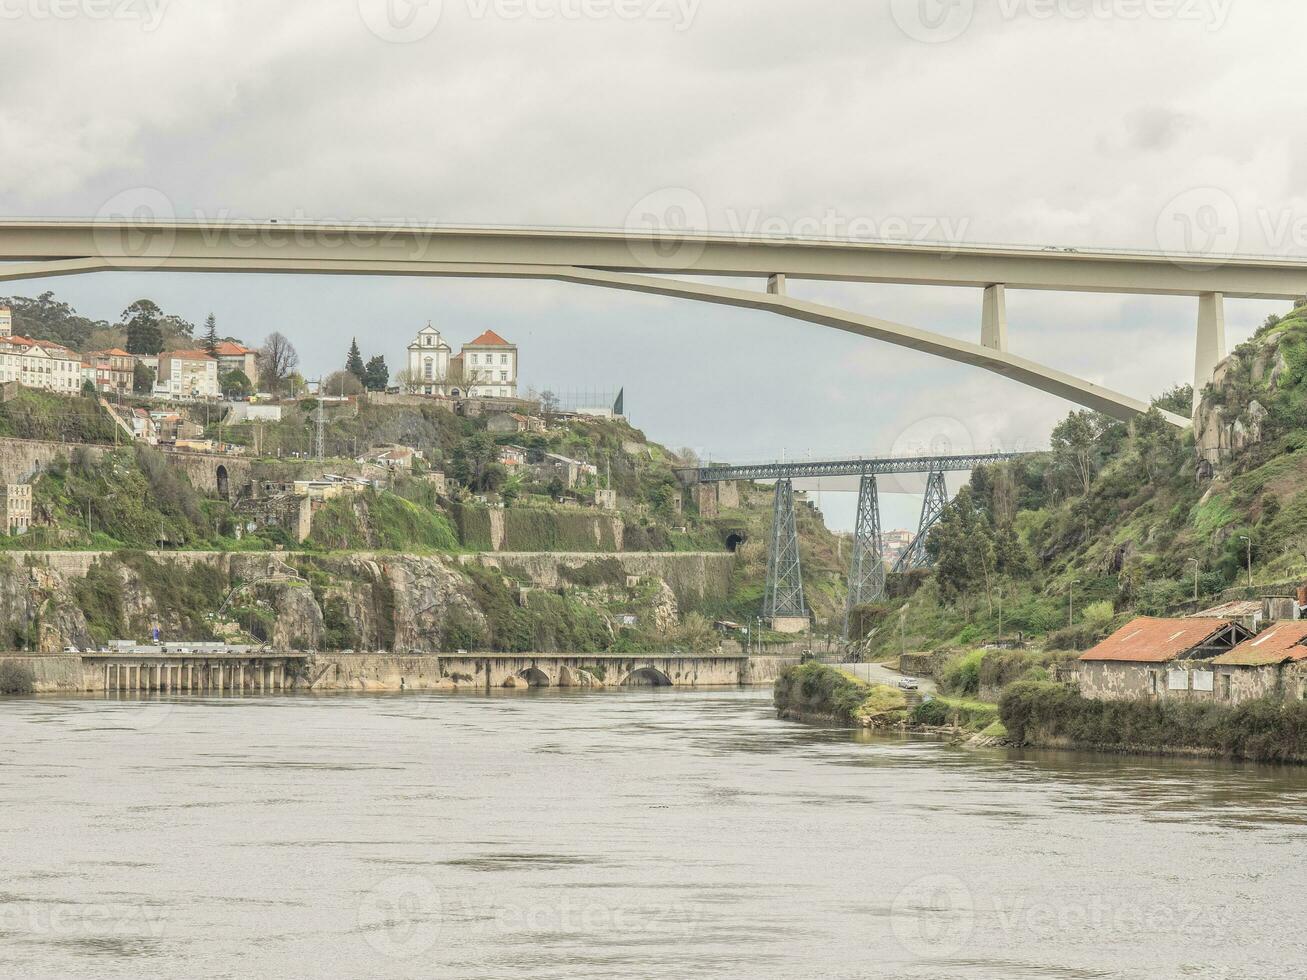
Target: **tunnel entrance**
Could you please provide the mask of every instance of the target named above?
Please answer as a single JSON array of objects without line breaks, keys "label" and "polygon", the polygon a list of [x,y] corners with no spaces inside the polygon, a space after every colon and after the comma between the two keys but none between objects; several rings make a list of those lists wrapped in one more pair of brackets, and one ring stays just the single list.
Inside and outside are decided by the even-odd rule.
[{"label": "tunnel entrance", "polygon": [[743,531],[733,531],[727,535],[724,543],[728,551],[734,553],[748,539]]},{"label": "tunnel entrance", "polygon": [[225,465],[219,464],[216,470],[216,483],[218,496],[222,499],[229,500],[229,475]]}]

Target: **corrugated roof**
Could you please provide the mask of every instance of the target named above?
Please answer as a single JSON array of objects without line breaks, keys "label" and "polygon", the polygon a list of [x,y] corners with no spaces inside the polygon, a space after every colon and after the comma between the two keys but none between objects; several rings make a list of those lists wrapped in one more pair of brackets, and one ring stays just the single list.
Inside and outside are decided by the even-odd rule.
[{"label": "corrugated roof", "polygon": [[471,347],[482,346],[513,346],[508,342],[492,330],[487,330],[465,346]]},{"label": "corrugated roof", "polygon": [[1240,618],[1260,614],[1262,610],[1262,600],[1233,600],[1195,613],[1191,618]]},{"label": "corrugated roof", "polygon": [[1080,659],[1090,661],[1166,662],[1202,644],[1232,624],[1229,620],[1214,618],[1164,618],[1139,617],[1119,629],[1110,636],[1083,654]]},{"label": "corrugated roof", "polygon": [[1307,620],[1276,623],[1257,636],[1241,643],[1229,652],[1215,659],[1213,664],[1244,666],[1258,666],[1276,664],[1286,661],[1296,661],[1307,660],[1307,646],[1301,645],[1307,638]]}]

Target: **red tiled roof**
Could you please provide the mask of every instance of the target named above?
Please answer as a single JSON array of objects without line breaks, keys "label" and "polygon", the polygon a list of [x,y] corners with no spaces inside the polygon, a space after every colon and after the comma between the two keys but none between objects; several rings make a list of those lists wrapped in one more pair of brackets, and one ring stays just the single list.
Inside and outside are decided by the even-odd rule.
[{"label": "red tiled roof", "polygon": [[161,358],[173,358],[189,360],[212,360],[207,351],[200,349],[186,350],[165,351],[158,355]]},{"label": "red tiled roof", "polygon": [[1214,659],[1213,663],[1224,665],[1255,666],[1277,664],[1282,662],[1307,660],[1307,646],[1302,645],[1307,638],[1307,621],[1277,622],[1258,635],[1241,643],[1228,653]]},{"label": "red tiled roof", "polygon": [[240,344],[229,341],[221,341],[216,345],[216,349],[219,356],[241,356],[252,353],[257,353],[254,349],[247,348]]},{"label": "red tiled roof", "polygon": [[1088,661],[1166,662],[1204,643],[1231,624],[1229,620],[1212,618],[1178,618],[1170,619],[1139,617],[1122,627],[1082,655],[1080,659]]},{"label": "red tiled roof", "polygon": [[492,330],[488,330],[465,346],[471,347],[484,346],[513,346],[508,342]]}]

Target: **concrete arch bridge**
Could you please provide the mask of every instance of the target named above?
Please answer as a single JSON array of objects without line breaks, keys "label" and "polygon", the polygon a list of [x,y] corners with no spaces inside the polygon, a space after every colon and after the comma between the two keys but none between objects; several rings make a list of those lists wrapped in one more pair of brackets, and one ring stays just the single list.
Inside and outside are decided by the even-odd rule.
[{"label": "concrete arch bridge", "polygon": [[[1293,258],[1182,256],[1143,252],[756,237],[661,231],[618,231],[261,222],[179,222],[145,219],[103,221],[14,219],[0,222],[0,282],[111,271],[437,276],[543,279],[648,293],[758,310],[883,341],[985,369],[1126,421],[1149,408],[1147,402],[1025,358],[1008,349],[1006,289],[1192,296],[1197,300],[1194,358],[1195,392],[1203,387],[1226,352],[1224,297],[1297,299],[1307,294],[1307,262]],[[980,293],[978,342],[958,340],[934,331],[791,297],[786,288],[788,279],[972,287]],[[674,278],[680,276],[758,279],[766,289],[744,289]],[[1166,412],[1173,425],[1186,426],[1188,419]]]}]

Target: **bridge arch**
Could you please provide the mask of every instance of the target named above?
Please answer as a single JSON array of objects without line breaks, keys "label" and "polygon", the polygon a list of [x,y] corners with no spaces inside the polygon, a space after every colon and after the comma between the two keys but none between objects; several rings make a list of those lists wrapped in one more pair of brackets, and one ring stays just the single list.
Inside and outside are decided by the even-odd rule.
[{"label": "bridge arch", "polygon": [[[789,239],[691,233],[527,229],[361,227],[307,223],[213,222],[174,223],[134,219],[0,222],[1,282],[101,271],[259,272],[541,279],[614,288],[763,311],[880,340],[1003,374],[1016,381],[1126,421],[1150,409],[1148,403],[1008,352],[1004,289],[1188,296],[1200,298],[1195,361],[1195,387],[1200,390],[1225,352],[1223,297],[1299,298],[1303,293],[1307,267],[1301,260],[1276,261],[1257,257],[1174,256],[1166,254],[941,244]],[[787,296],[786,280],[885,282],[984,289],[979,343]],[[767,292],[675,279],[676,275],[767,278]],[[1171,424],[1188,426],[1186,417],[1163,412]]]},{"label": "bridge arch", "polygon": [[672,679],[664,672],[650,665],[642,665],[633,669],[621,680],[620,685],[625,687],[640,686],[649,686],[660,687],[673,685]]},{"label": "bridge arch", "polygon": [[219,464],[216,468],[215,474],[217,494],[222,500],[230,500],[229,474],[225,464]]},{"label": "bridge arch", "polygon": [[528,687],[533,688],[554,686],[548,674],[543,670],[536,666],[530,666],[518,672],[517,677],[526,683]]}]

